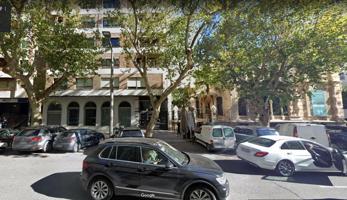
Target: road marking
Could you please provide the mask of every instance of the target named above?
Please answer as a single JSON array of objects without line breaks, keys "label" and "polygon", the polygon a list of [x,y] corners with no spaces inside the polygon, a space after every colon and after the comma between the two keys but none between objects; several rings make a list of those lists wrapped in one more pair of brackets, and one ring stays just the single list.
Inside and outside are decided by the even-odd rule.
[{"label": "road marking", "polygon": [[319,186],[322,188],[332,188],[343,189],[347,188],[347,186]]}]

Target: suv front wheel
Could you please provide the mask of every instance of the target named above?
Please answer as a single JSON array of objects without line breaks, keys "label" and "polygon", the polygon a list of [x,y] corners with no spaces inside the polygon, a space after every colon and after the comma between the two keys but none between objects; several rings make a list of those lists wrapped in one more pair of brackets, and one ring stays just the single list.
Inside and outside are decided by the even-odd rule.
[{"label": "suv front wheel", "polygon": [[89,187],[89,191],[91,196],[94,200],[110,200],[113,196],[113,188],[111,183],[105,179],[103,178],[97,178],[92,181]]},{"label": "suv front wheel", "polygon": [[215,195],[211,190],[204,186],[197,186],[199,187],[194,187],[188,190],[185,196],[184,200],[215,200],[217,199]]}]

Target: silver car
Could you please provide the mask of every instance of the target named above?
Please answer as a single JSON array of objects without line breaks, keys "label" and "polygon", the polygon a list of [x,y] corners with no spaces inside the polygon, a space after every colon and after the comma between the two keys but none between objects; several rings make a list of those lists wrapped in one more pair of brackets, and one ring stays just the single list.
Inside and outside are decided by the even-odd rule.
[{"label": "silver car", "polygon": [[49,152],[52,148],[52,144],[55,136],[60,134],[60,130],[61,131],[65,129],[62,127],[36,127],[34,128],[28,128],[23,130],[14,137],[12,145],[12,149],[16,151],[37,151],[41,150],[44,152]]},{"label": "silver car", "polygon": [[57,150],[70,151],[77,152],[82,148],[93,146],[99,144],[100,138],[99,140],[98,136],[94,130],[86,129],[73,129],[65,131],[56,137],[53,143],[53,149]]}]

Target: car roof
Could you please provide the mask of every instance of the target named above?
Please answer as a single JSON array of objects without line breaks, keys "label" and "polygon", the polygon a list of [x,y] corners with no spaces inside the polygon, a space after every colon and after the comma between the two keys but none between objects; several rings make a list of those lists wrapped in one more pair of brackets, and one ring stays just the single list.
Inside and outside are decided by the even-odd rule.
[{"label": "car roof", "polygon": [[294,140],[307,141],[306,139],[295,137],[288,136],[276,135],[267,135],[265,136],[260,136],[261,138],[265,138],[270,139],[275,141],[286,140]]},{"label": "car roof", "polygon": [[136,127],[127,127],[123,129],[123,131],[134,130],[142,130],[140,128]]},{"label": "car roof", "polygon": [[273,130],[275,128],[270,127],[262,126],[253,125],[255,126],[247,126],[241,125],[239,126],[234,127],[237,128],[241,128],[256,129],[269,129]]},{"label": "car roof", "polygon": [[126,144],[139,144],[154,145],[160,142],[164,142],[162,140],[153,138],[147,138],[131,137],[128,137],[124,138],[111,138],[104,141],[104,143],[109,143]]}]

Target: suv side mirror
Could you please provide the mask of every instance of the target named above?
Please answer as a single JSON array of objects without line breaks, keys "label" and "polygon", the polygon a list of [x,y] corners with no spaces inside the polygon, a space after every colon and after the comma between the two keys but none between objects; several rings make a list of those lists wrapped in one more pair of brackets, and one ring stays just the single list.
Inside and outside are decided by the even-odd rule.
[{"label": "suv side mirror", "polygon": [[166,163],[165,162],[165,167],[166,169],[170,169],[174,167],[175,166],[171,163],[173,162],[170,162],[168,159]]}]

